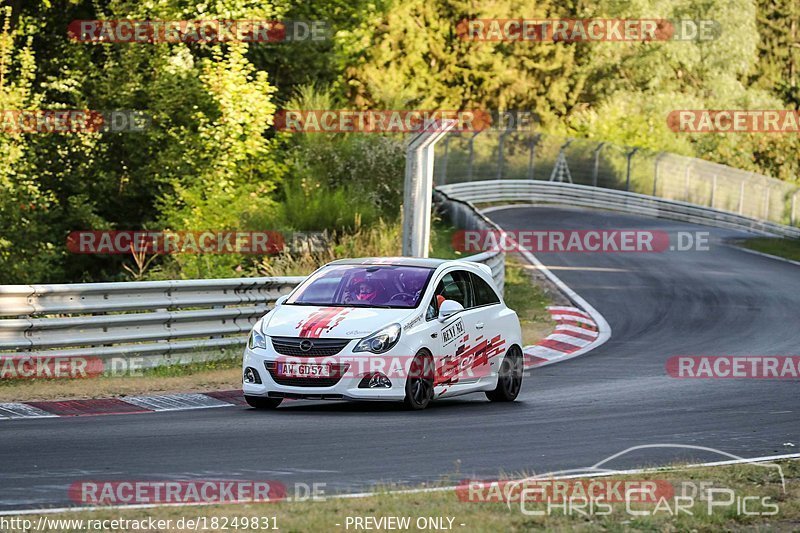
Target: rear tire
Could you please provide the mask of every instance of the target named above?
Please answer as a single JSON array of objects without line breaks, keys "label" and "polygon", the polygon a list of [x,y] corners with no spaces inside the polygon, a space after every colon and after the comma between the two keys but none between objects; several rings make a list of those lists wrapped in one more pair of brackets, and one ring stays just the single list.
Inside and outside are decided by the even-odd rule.
[{"label": "rear tire", "polygon": [[513,402],[517,397],[521,389],[524,368],[523,357],[520,349],[515,346],[508,351],[501,365],[497,385],[495,389],[485,393],[488,399],[493,402]]},{"label": "rear tire", "polygon": [[433,397],[434,389],[433,382],[434,384],[433,360],[432,356],[426,352],[423,351],[418,353],[412,361],[409,367],[409,371],[405,387],[405,397],[404,402],[407,409],[412,410],[421,410],[426,408]]},{"label": "rear tire", "polygon": [[245,395],[244,397],[247,404],[254,408],[266,410],[270,409],[274,409],[278,407],[282,402],[282,398],[272,398],[256,396],[251,396]]}]

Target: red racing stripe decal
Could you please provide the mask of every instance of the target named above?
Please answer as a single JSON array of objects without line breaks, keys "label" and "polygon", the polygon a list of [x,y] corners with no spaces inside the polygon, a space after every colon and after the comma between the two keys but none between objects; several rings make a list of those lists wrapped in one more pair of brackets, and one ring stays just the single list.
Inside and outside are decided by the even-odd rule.
[{"label": "red racing stripe decal", "polygon": [[[302,320],[297,327],[301,330],[298,336],[308,338],[319,338],[324,331],[330,330],[341,322],[345,316],[350,310],[346,308],[328,307],[330,308],[323,308],[311,314],[304,322]],[[331,323],[337,315],[341,316],[331,326]]]}]

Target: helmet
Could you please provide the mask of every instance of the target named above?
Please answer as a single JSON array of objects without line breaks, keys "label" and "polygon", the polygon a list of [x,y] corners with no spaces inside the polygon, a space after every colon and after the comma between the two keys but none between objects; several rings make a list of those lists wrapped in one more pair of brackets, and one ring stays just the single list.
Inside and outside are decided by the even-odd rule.
[{"label": "helmet", "polygon": [[378,288],[375,281],[364,277],[357,277],[354,278],[351,286],[352,288],[351,292],[357,301],[363,301],[370,302],[378,295]]}]

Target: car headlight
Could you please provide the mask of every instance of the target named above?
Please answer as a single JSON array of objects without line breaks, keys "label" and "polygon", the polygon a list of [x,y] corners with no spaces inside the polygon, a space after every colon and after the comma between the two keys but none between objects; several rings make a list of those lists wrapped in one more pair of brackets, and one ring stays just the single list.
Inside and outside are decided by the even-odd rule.
[{"label": "car headlight", "polygon": [[400,337],[401,329],[400,324],[393,324],[361,340],[355,347],[353,351],[358,352],[366,351],[378,354],[386,352],[396,345]]},{"label": "car headlight", "polygon": [[248,346],[251,350],[257,348],[266,349],[266,336],[261,333],[254,328],[251,332],[248,342]]}]

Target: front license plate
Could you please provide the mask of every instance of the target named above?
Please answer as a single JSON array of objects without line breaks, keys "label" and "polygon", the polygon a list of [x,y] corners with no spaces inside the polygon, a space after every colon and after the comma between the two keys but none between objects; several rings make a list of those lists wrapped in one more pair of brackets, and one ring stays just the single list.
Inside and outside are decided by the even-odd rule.
[{"label": "front license plate", "polygon": [[301,363],[279,363],[277,366],[278,375],[285,377],[300,377],[321,378],[330,377],[331,374],[329,365]]}]

